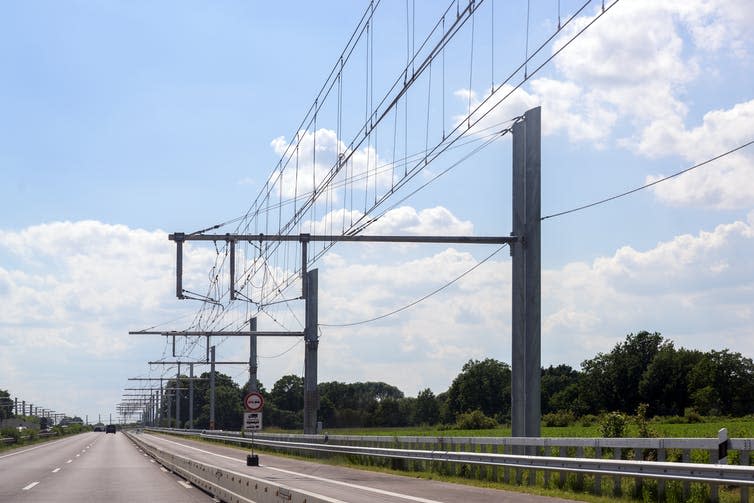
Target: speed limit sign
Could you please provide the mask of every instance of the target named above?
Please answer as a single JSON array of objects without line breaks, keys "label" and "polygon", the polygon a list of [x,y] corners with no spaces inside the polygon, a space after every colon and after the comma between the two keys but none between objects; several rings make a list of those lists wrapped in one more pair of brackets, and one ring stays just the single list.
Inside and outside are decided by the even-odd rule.
[{"label": "speed limit sign", "polygon": [[264,405],[264,400],[262,395],[258,392],[250,392],[245,395],[244,400],[244,408],[249,412],[258,412],[262,410]]}]

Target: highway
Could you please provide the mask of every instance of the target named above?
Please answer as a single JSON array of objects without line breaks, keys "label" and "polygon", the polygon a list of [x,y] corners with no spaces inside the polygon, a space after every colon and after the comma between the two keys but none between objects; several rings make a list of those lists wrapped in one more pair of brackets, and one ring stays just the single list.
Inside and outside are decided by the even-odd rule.
[{"label": "highway", "polygon": [[99,432],[89,432],[29,447],[0,452],[0,503],[23,502],[46,503],[84,502],[129,503],[140,501],[179,502],[213,502],[211,497],[172,474],[164,470],[141,452],[122,433],[110,434]]},{"label": "highway", "polygon": [[[136,501],[183,502],[207,502],[216,501],[205,493],[165,469],[145,454],[122,433],[112,434],[91,432],[0,453],[0,501],[46,503],[85,502],[128,503]],[[283,485],[334,501],[353,503],[451,503],[455,502],[474,503],[504,502],[519,503],[556,503],[564,500],[454,484],[327,465],[266,454],[260,454],[260,467],[246,467],[246,449],[204,443],[182,438],[140,433],[140,438],[163,449],[202,462]]]},{"label": "highway", "polygon": [[280,484],[322,497],[350,503],[405,503],[409,502],[430,503],[484,503],[499,502],[522,503],[554,503],[570,501],[565,500],[442,482],[354,469],[280,457],[264,453],[260,455],[260,467],[246,467],[246,455],[251,451],[233,447],[199,442],[183,438],[141,433],[140,438],[162,449],[212,465]]}]

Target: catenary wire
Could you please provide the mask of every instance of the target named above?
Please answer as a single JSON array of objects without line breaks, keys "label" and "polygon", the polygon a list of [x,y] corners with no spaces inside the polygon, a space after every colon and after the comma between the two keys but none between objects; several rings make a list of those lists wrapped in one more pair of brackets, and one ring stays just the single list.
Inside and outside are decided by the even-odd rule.
[{"label": "catenary wire", "polygon": [[659,179],[652,182],[630,190],[604,199],[574,208],[545,216],[540,219],[544,220],[561,216],[583,210],[621,198],[671,179],[682,175],[720,159],[754,144],[754,140],[752,140],[711,158],[668,176]]},{"label": "catenary wire", "polygon": [[463,273],[445,284],[420,298],[400,308],[376,317],[361,321],[342,324],[333,324],[319,323],[320,327],[340,328],[366,324],[383,319],[406,310],[418,304],[444,290],[469,274],[488,261],[505,248],[508,244],[503,244],[489,255],[485,258]]}]

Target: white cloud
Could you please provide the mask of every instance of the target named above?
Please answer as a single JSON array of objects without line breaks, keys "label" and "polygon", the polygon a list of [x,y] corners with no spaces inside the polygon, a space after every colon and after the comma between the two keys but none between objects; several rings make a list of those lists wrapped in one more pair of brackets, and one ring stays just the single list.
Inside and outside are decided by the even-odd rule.
[{"label": "white cloud", "polygon": [[[733,148],[754,140],[754,100],[736,105],[728,110],[716,110],[705,114],[701,125],[687,131],[682,124],[674,124],[659,120],[645,130],[639,148],[641,152],[651,156],[658,156],[670,150],[677,153],[691,165],[714,157]],[[754,186],[751,182],[754,178],[754,145],[746,148],[670,181],[657,184],[653,189],[657,197],[667,204],[704,206],[726,209],[750,206],[754,200]],[[660,179],[664,174],[647,177],[647,183]]]},{"label": "white cloud", "polygon": [[[533,106],[542,105],[542,135],[564,133],[573,142],[589,142],[601,149],[612,143],[650,158],[677,156],[692,164],[708,159],[751,140],[754,129],[754,101],[743,102],[726,109],[707,111],[698,127],[687,126],[691,103],[687,92],[704,72],[715,72],[718,58],[731,52],[740,56],[751,51],[753,38],[750,25],[754,12],[751,2],[707,0],[656,2],[652,0],[637,0],[617,4],[554,59],[557,76],[530,80],[528,90],[502,86],[472,117],[475,133],[516,116]],[[749,207],[754,200],[754,154],[750,148],[672,181],[657,185],[653,191],[664,204],[679,206],[685,205],[728,209]],[[555,40],[554,52],[594,18],[596,14],[578,18]],[[482,101],[473,90],[461,89],[455,95],[476,108]],[[660,174],[646,178],[648,182],[661,178]],[[485,116],[478,124],[473,118]],[[740,65],[751,65],[741,58]],[[457,115],[456,123],[464,118]]]},{"label": "white cloud", "polygon": [[[623,246],[610,256],[598,258],[591,263],[574,262],[556,270],[543,270],[542,355],[544,365],[566,363],[578,368],[580,362],[610,348],[629,333],[645,329],[660,332],[679,346],[700,350],[728,348],[749,355],[754,354],[754,342],[751,338],[754,268],[749,258],[754,252],[754,212],[745,220],[722,225],[696,235],[681,235],[645,251]],[[333,379],[376,379],[392,382],[411,394],[430,385],[437,392],[444,391],[467,359],[493,357],[510,362],[510,263],[505,255],[499,255],[449,288],[401,313],[373,323],[343,328],[323,328],[321,372]],[[473,267],[478,261],[468,253],[450,249],[419,259],[395,261],[389,264],[354,262],[339,256],[320,277],[320,322],[325,323],[348,323],[382,315],[418,299]],[[412,367],[411,375],[404,375],[408,361]]]},{"label": "white cloud", "polygon": [[[754,212],[746,220],[717,226],[714,230],[696,235],[680,235],[647,251],[640,251],[628,246],[622,247],[611,256],[597,259],[592,264],[572,263],[560,270],[543,272],[543,300],[549,307],[543,314],[544,338],[561,347],[565,354],[583,354],[583,347],[596,347],[605,352],[625,333],[644,329],[660,331],[681,346],[697,349],[721,348],[725,347],[748,354],[754,353],[754,345],[750,336],[750,326],[754,320],[750,306],[752,302],[754,269],[749,258],[754,251]],[[601,343],[606,334],[612,334]]]},{"label": "white cloud", "polygon": [[[0,301],[3,305],[3,318],[0,324],[3,336],[13,338],[21,346],[74,348],[79,351],[100,355],[121,352],[128,347],[126,330],[154,320],[154,315],[165,309],[174,292],[175,245],[167,240],[167,234],[160,231],[147,231],[93,221],[58,222],[33,226],[20,231],[0,231],[0,251],[8,254],[24,265],[23,269],[0,269]],[[199,269],[207,266],[207,260],[190,259],[196,254],[190,248],[186,251],[188,276],[193,277]]]},{"label": "white cloud", "polygon": [[[322,128],[315,131],[299,131],[295,138],[289,142],[282,136],[273,139],[270,144],[276,154],[281,156],[283,169],[274,173],[271,180],[273,186],[268,189],[274,199],[281,195],[284,199],[307,196],[312,192],[315,186],[319,186],[338,161],[339,155],[342,160],[341,174],[337,178],[343,184],[348,178],[349,190],[363,190],[374,187],[375,182],[383,189],[391,180],[391,171],[384,169],[386,163],[378,155],[374,147],[369,145],[354,150],[337,137],[336,131]],[[334,200],[338,200],[340,191],[333,191]]]},{"label": "white cloud", "polygon": [[[600,351],[607,351],[628,332],[644,329],[660,331],[681,346],[700,349],[725,347],[751,355],[754,351],[750,330],[754,320],[752,283],[754,279],[754,211],[747,218],[694,235],[681,235],[645,251],[626,246],[591,263],[575,262],[556,270],[543,270],[543,364],[569,363],[574,366]],[[186,312],[197,304],[177,303],[174,296],[174,246],[161,231],[150,232],[92,222],[39,225],[19,232],[2,231],[0,251],[25,262],[25,269],[0,268],[0,301],[4,307],[0,328],[0,345],[13,348],[14,360],[39,355],[51,371],[71,376],[70,365],[84,354],[93,362],[106,358],[130,356],[135,344],[124,332]],[[468,359],[492,357],[510,362],[510,260],[504,251],[454,284],[401,313],[373,323],[341,328],[323,326],[320,348],[320,375],[322,380],[385,380],[412,394],[426,387],[443,392]],[[320,322],[324,324],[350,323],[378,316],[408,305],[446,284],[478,264],[479,259],[466,250],[447,248],[421,257],[382,253],[378,256],[328,254],[320,266]],[[390,220],[397,229],[447,229],[441,222],[467,226],[443,208],[421,210],[403,208]],[[283,374],[301,371],[300,345],[281,357],[261,360],[260,374],[268,387]],[[213,246],[187,247],[186,264],[188,277],[206,285],[206,266],[217,253]],[[3,377],[13,390],[27,389],[30,369],[3,365]],[[264,342],[259,353],[272,357],[289,349],[293,341]],[[139,369],[112,368],[110,373],[130,373]],[[0,350],[0,364],[12,352]],[[278,320],[295,327],[293,318]],[[262,314],[262,328],[271,322]]]}]

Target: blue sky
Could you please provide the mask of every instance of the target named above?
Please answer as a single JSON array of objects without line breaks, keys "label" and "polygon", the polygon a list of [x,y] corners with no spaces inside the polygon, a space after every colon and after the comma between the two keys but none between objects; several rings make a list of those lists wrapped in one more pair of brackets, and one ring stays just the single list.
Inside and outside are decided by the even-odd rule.
[{"label": "blue sky", "polygon": [[[238,2],[39,2],[7,3],[0,7],[0,330],[0,388],[45,407],[94,417],[112,412],[129,377],[163,375],[145,363],[171,354],[164,338],[126,335],[128,331],[160,324],[165,329],[185,329],[199,304],[174,297],[174,252],[166,233],[199,229],[245,214],[277,163],[369,3],[363,2],[303,2],[292,5]],[[539,104],[543,115],[542,214],[546,215],[607,197],[691,166],[754,139],[753,7],[747,2],[622,0],[489,115],[500,124]],[[754,235],[754,146],[674,180],[599,207],[543,221],[542,363],[574,366],[639,330],[659,331],[680,346],[705,350],[728,348],[753,357],[754,273],[751,263]],[[442,393],[468,359],[491,357],[510,362],[510,260],[506,249],[452,286],[413,308],[379,322],[347,328],[321,327],[319,380],[381,380],[397,385],[410,396],[427,387]],[[320,323],[331,324],[362,320],[400,308],[464,273],[493,252],[491,248],[337,245],[320,260]],[[526,55],[526,4],[486,0],[475,16],[473,44],[469,23],[448,49],[441,93],[438,65],[431,82],[419,82],[408,98],[404,151],[415,152],[442,129],[451,127]],[[505,235],[510,232],[510,136],[506,136],[475,155],[383,217],[373,232],[394,233]],[[378,95],[406,61],[406,46],[419,41],[442,14],[444,4],[416,1],[414,18],[404,2],[382,1],[375,17],[373,73]],[[260,379],[269,388],[281,375],[303,372],[302,347],[285,340],[260,341]],[[343,142],[363,117],[363,64],[356,57],[344,80],[344,129]],[[529,48],[539,45],[557,26],[557,5],[533,4],[529,18]],[[215,250],[199,244],[187,252],[187,282],[202,291]],[[593,2],[533,62],[534,67],[600,11],[601,2]],[[219,359],[247,359],[249,350],[239,341],[219,341]],[[293,328],[296,317],[283,307],[260,319],[261,329],[275,329],[272,317]],[[374,156],[382,161],[397,157],[385,136],[375,136]],[[417,182],[428,180],[462,154],[452,152],[425,170]],[[316,127],[321,139],[338,128],[325,112]],[[226,320],[244,319],[251,307],[237,304],[229,307]],[[562,1],[561,21],[581,4]],[[243,368],[226,368],[241,383],[247,378]],[[189,352],[188,341],[179,341],[179,350]]]}]

